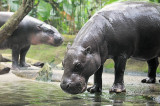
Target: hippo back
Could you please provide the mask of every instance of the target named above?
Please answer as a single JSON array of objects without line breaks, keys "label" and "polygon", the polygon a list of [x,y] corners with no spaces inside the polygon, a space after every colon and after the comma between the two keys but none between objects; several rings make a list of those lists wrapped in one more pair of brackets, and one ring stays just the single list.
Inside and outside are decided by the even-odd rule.
[{"label": "hippo back", "polygon": [[[0,49],[13,48],[22,48],[26,46],[30,45],[29,38],[32,33],[34,33],[35,30],[36,32],[37,25],[39,25],[43,24],[43,22],[29,16],[26,16],[20,23],[18,27],[9,38],[3,41],[0,45]],[[14,14],[11,12],[0,12],[0,28],[4,23],[5,25],[5,22]]]},{"label": "hippo back", "polygon": [[[81,46],[85,48],[89,45],[93,48],[93,50],[100,52],[103,62],[107,59],[106,58],[110,58],[114,55],[118,55],[123,53],[125,51],[128,56],[131,56],[139,58],[145,58],[149,59],[156,55],[158,51],[160,50],[152,47],[156,47],[159,48],[160,46],[160,5],[152,3],[144,2],[117,2],[119,3],[114,3],[110,5],[105,6],[105,7],[96,13],[94,15],[82,28],[77,35],[72,46],[73,48],[76,47]],[[144,55],[147,51],[149,54]],[[105,53],[107,50],[107,57]]]}]

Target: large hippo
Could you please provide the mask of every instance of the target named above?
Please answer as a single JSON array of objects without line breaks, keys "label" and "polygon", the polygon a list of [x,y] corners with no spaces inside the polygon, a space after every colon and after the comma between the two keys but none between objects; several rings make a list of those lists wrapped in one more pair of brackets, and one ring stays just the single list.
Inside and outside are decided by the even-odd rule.
[{"label": "large hippo", "polygon": [[[26,54],[29,49],[31,44],[33,45],[42,44],[46,44],[54,46],[58,46],[62,44],[63,40],[62,36],[61,35],[57,30],[57,29],[52,26],[45,23],[32,17],[28,16],[26,16],[19,25],[17,29],[13,32],[12,36],[5,40],[0,44],[0,49],[5,49],[9,48],[12,49],[12,65],[13,69],[19,69],[19,62],[18,64],[19,57],[20,55],[20,66],[23,67],[27,67],[30,65],[26,64],[25,59]],[[8,19],[8,18],[12,16],[14,14],[10,12],[0,12],[0,28]]]},{"label": "large hippo", "polygon": [[76,94],[81,93],[85,91],[87,87],[87,83],[90,76],[94,74],[94,85],[87,90],[92,93],[97,92],[101,92],[102,88],[102,77],[103,65],[106,60],[110,58],[114,60],[115,66],[115,77],[113,85],[109,92],[122,92],[126,91],[124,84],[124,77],[123,79],[127,59],[132,58],[143,60],[147,61],[149,69],[148,70],[148,78],[141,81],[147,83],[154,83],[156,79],[156,70],[159,64],[158,59],[160,55],[160,5],[152,3],[142,2],[119,2],[109,5],[105,6],[104,8],[94,14],[78,33],[72,45],[68,47],[63,63],[64,71],[61,82],[61,87],[64,91],[72,94]]}]

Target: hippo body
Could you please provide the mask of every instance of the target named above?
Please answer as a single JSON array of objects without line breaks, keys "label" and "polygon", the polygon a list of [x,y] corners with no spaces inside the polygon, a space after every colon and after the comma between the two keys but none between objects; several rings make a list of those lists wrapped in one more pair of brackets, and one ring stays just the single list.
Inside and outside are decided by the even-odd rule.
[{"label": "hippo body", "polygon": [[[0,45],[0,49],[12,49],[12,65],[13,69],[19,69],[19,63],[18,65],[19,55],[20,57],[20,66],[23,67],[28,67],[29,65],[25,63],[25,58],[26,54],[29,49],[31,44],[35,45],[40,44],[46,44],[54,46],[59,46],[63,41],[63,40],[60,33],[57,30],[57,29],[52,26],[49,25],[39,20],[29,16],[26,16],[20,23],[18,27],[13,33],[10,37],[3,41]],[[8,18],[12,16],[14,14],[11,12],[0,12],[0,28],[8,19]]]},{"label": "hippo body", "polygon": [[103,66],[104,62],[108,59],[113,59],[115,66],[115,76],[114,83],[110,91],[113,92],[121,92],[126,91],[125,89],[123,77],[127,59],[132,58],[143,60],[147,61],[148,65],[148,78],[141,81],[147,83],[154,83],[156,79],[156,70],[159,64],[158,59],[160,55],[160,6],[156,4],[144,2],[120,2],[105,6],[103,9],[102,9],[93,15],[89,20],[82,28],[77,35],[72,45],[68,47],[63,63],[64,69],[64,73],[61,82],[61,88],[65,91],[72,94],[83,93],[86,89],[87,83],[90,76],[94,74],[94,85],[86,90],[92,93],[97,92],[101,92],[102,88],[102,76]]}]

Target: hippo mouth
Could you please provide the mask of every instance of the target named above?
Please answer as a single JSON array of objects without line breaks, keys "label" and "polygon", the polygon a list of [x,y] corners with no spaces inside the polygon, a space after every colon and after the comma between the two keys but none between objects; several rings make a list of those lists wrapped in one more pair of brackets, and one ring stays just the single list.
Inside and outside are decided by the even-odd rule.
[{"label": "hippo mouth", "polygon": [[85,92],[87,88],[87,84],[85,82],[84,84],[80,83],[74,84],[75,83],[71,83],[67,85],[66,84],[62,84],[60,85],[63,91],[67,92],[65,93],[74,94],[79,94]]},{"label": "hippo mouth", "polygon": [[61,45],[63,42],[63,38],[59,37],[60,38],[49,37],[48,43],[51,45],[56,47]]}]

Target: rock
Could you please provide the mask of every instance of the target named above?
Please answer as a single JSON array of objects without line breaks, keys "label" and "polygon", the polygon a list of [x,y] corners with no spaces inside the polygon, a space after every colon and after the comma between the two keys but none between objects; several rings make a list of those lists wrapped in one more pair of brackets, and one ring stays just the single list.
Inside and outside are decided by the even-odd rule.
[{"label": "rock", "polygon": [[64,71],[60,70],[54,70],[51,72],[53,72],[51,81],[54,82],[60,82],[62,77],[62,75]]},{"label": "rock", "polygon": [[44,65],[45,64],[41,62],[37,62],[31,65],[42,68]]},{"label": "rock", "polygon": [[155,98],[155,101],[158,103],[160,103],[160,96],[159,96]]},{"label": "rock", "polygon": [[10,69],[9,67],[4,67],[6,68],[0,69],[0,75],[4,74],[9,73]]},{"label": "rock", "polygon": [[63,70],[63,66],[62,63],[59,64],[55,67],[58,69],[59,69]]},{"label": "rock", "polygon": [[0,75],[4,74],[9,73],[10,69],[10,68],[0,63]]},{"label": "rock", "polygon": [[16,75],[17,76],[24,78],[31,79],[35,79],[37,76],[40,69],[40,68],[34,66],[30,66],[32,67],[24,68],[22,69],[21,67],[20,70],[16,71],[17,70],[12,70],[12,73]]},{"label": "rock", "polygon": [[43,68],[39,70],[41,71],[39,71],[37,76],[36,79],[36,80],[43,81],[51,81],[52,77],[52,73],[53,75],[51,67],[48,63],[45,63],[43,67],[41,67]]}]

